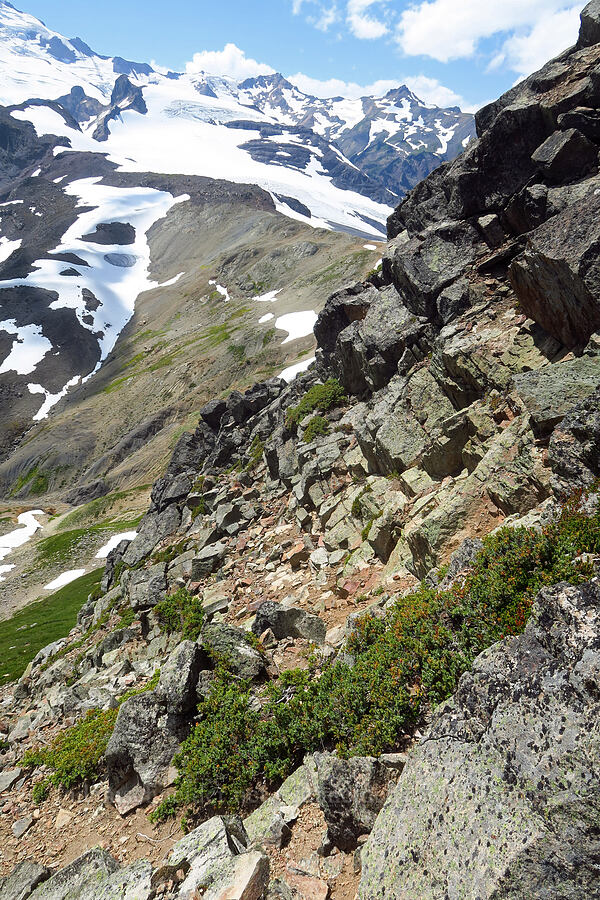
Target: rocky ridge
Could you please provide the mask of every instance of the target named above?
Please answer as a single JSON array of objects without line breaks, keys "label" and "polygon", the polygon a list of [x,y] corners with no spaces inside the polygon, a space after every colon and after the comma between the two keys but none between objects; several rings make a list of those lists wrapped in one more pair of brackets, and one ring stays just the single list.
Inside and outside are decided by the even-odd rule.
[{"label": "rocky ridge", "polygon": [[[594,1],[583,10],[580,43],[477,115],[478,140],[416,188],[391,216],[381,273],[331,295],[314,328],[319,348],[315,365],[289,385],[274,378],[205,405],[196,431],[181,438],[134,541],[121,544],[108,559],[99,597],[90,597],[71,636],[39,653],[16,686],[3,690],[4,778],[14,852],[4,866],[35,852],[29,837],[49,813],[32,808],[27,790],[44,778],[44,768],[19,771],[22,752],[93,710],[118,711],[103,758],[103,777],[83,790],[129,821],[148,805],[154,811],[174,780],[173,755],[195,724],[194,711],[218,679],[218,657],[225,655],[234,676],[252,684],[253,702],[264,703],[263,686],[295,667],[308,669],[311,652],[321,661],[351,657],[351,637],[364,610],[375,620],[423,580],[430,586],[458,583],[476,559],[484,536],[503,525],[540,527],[557,516],[560,500],[597,482],[598,347],[597,219],[600,10]],[[89,850],[50,875],[51,849],[37,832],[39,866],[25,862],[0,884],[0,897],[66,897],[74,889],[92,897],[169,897],[305,898],[454,897],[588,897],[597,881],[598,615],[597,555],[584,559],[587,583],[549,585],[539,593],[526,630],[486,650],[463,676],[453,697],[399,736],[393,752],[374,757],[314,752],[267,797],[264,783],[243,809],[244,821],[219,815],[207,818],[168,850],[158,846],[144,863],[112,839],[111,851]],[[161,603],[181,590],[202,600],[204,618],[197,632],[161,629]],[[592,493],[585,511],[598,514]],[[319,835],[311,845],[309,821]]]}]

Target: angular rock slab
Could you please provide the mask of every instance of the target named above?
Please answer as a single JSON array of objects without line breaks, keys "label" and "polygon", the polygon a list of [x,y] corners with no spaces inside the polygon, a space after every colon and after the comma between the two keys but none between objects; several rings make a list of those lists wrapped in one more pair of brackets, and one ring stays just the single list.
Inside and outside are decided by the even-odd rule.
[{"label": "angular rock slab", "polygon": [[96,896],[94,892],[102,882],[118,871],[119,867],[115,859],[109,854],[97,847],[87,852],[36,888],[31,896],[33,900],[91,900]]},{"label": "angular rock slab", "polygon": [[541,591],[524,634],[497,644],[477,658],[471,672],[464,675],[453,698],[438,709],[428,734],[410,756],[400,781],[379,816],[362,854],[363,873],[359,891],[360,900],[443,900],[450,898],[525,898],[585,900],[598,893],[600,783],[597,776],[600,759],[600,584],[595,581],[578,587],[559,585]]},{"label": "angular rock slab", "polygon": [[24,861],[19,863],[8,877],[0,879],[0,900],[27,900],[35,888],[50,877],[51,871],[44,866],[32,861]]}]

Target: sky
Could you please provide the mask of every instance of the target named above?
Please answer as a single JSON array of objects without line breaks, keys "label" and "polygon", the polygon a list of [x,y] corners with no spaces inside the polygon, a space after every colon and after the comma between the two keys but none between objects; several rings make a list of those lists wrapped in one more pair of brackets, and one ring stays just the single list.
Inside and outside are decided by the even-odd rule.
[{"label": "sky", "polygon": [[153,63],[174,71],[201,70],[242,78],[279,71],[307,92],[320,96],[380,94],[404,82],[423,100],[443,106],[458,105],[473,112],[575,42],[583,0],[576,5],[562,0],[258,0],[211,0],[102,0],[102,4],[68,0],[13,0],[14,5],[42,19],[48,27],[68,37],[82,37],[97,53]]}]

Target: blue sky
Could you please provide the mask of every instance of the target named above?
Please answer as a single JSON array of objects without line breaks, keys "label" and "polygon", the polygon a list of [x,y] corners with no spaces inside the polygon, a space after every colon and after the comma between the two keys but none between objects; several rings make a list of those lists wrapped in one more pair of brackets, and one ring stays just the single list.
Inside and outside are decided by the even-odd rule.
[{"label": "blue sky", "polygon": [[579,10],[584,4],[553,0],[259,0],[229,0],[225,3],[218,0],[105,0],[96,4],[78,0],[13,0],[15,5],[41,18],[49,27],[69,37],[80,36],[97,52],[142,61],[152,61],[174,70],[199,68],[240,78],[275,70],[292,77],[302,89],[321,95],[379,93],[398,83],[406,83],[423,99],[443,105],[457,104],[474,109],[498,95],[573,42],[577,34]]}]

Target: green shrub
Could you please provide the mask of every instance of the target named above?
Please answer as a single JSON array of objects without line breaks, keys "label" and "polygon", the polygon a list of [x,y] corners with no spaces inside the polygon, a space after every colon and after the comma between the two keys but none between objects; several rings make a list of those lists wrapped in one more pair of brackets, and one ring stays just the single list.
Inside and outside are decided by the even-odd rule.
[{"label": "green shrub", "polygon": [[83,719],[71,728],[58,734],[49,746],[28,751],[23,758],[23,766],[28,767],[36,767],[44,765],[52,770],[49,779],[50,783],[69,789],[80,781],[96,781],[100,773],[100,762],[105,753],[108,742],[113,731],[118,711],[114,709],[103,711],[95,709],[89,711]]},{"label": "green shrub", "polygon": [[302,398],[297,406],[288,409],[285,421],[286,427],[292,430],[310,413],[314,411],[325,412],[344,403],[347,398],[344,390],[337,379],[330,379],[324,383],[316,385],[309,389]]},{"label": "green shrub", "polygon": [[50,793],[51,783],[49,779],[44,779],[44,780],[35,784],[32,789],[32,799],[35,804],[39,805],[45,801]]},{"label": "green shrub", "polygon": [[307,752],[325,748],[336,749],[340,755],[375,755],[401,746],[403,738],[422,722],[424,713],[453,693],[459,679],[480,652],[506,636],[521,633],[529,617],[534,597],[541,587],[563,580],[576,584],[590,577],[591,567],[574,560],[581,552],[600,552],[600,513],[588,518],[580,513],[576,501],[566,506],[558,521],[541,532],[525,528],[505,529],[485,539],[483,548],[463,583],[443,592],[425,587],[399,599],[383,619],[367,615],[358,621],[346,647],[353,664],[337,661],[316,669],[287,671],[263,690],[260,711],[251,701],[250,686],[220,667],[209,694],[199,706],[197,723],[175,760],[179,771],[174,794],[157,809],[157,819],[184,805],[193,811],[237,809],[255,785],[274,786],[298,766]]},{"label": "green shrub", "polygon": [[196,640],[201,632],[204,621],[204,612],[201,598],[192,594],[184,588],[180,588],[174,593],[168,596],[157,604],[154,611],[162,628],[168,633],[181,632],[184,639]]},{"label": "green shrub", "polygon": [[329,425],[326,419],[321,416],[316,416],[311,419],[303,435],[303,440],[305,443],[309,443],[319,435],[326,435],[329,431]]}]

